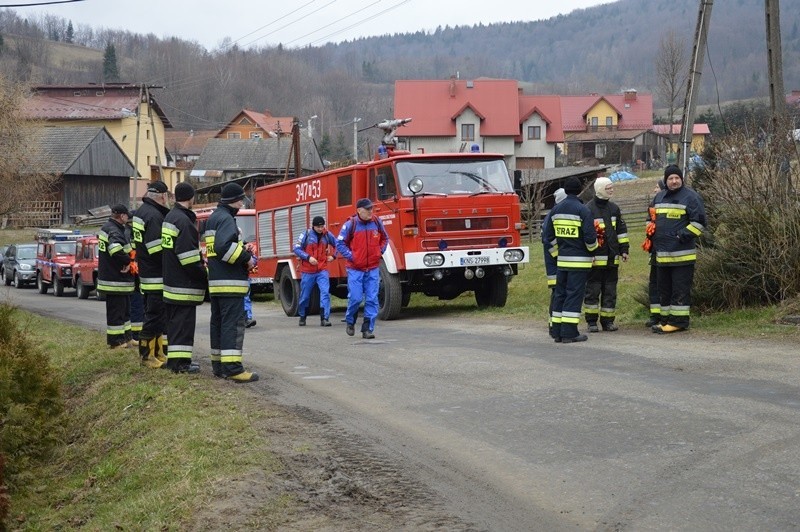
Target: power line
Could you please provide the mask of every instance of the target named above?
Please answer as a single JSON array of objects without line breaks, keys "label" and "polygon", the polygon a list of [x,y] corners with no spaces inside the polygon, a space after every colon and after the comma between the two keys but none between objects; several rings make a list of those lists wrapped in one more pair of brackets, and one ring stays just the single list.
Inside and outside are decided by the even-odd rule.
[{"label": "power line", "polygon": [[53,1],[31,2],[20,4],[0,4],[0,8],[30,7],[48,5],[60,4],[80,2],[85,0],[51,0]]}]

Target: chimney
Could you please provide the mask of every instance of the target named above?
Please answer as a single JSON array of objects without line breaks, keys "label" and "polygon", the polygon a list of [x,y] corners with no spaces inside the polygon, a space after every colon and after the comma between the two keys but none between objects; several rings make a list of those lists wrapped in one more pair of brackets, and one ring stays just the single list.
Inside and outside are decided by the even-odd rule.
[{"label": "chimney", "polygon": [[637,101],[637,91],[634,89],[626,89],[624,92],[624,101],[629,102],[633,102]]},{"label": "chimney", "polygon": [[455,98],[456,94],[456,76],[450,76],[449,93],[450,98]]}]

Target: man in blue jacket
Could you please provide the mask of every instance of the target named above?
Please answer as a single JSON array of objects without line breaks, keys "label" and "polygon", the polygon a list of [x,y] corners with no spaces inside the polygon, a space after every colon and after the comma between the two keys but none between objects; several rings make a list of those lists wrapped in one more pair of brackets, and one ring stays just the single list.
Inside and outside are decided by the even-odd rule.
[{"label": "man in blue jacket", "polygon": [[301,281],[300,286],[300,295],[298,304],[299,326],[306,326],[307,309],[312,290],[315,285],[319,288],[320,298],[320,325],[326,327],[332,326],[329,320],[330,308],[330,290],[328,264],[335,259],[336,239],[326,230],[325,219],[321,216],[315,216],[312,221],[312,227],[303,232],[298,239],[293,249],[294,253],[300,260]]}]

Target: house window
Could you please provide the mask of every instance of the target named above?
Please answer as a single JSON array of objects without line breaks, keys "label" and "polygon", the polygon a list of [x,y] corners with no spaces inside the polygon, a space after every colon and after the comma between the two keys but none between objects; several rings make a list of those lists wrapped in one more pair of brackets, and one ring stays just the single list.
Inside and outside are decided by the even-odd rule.
[{"label": "house window", "polygon": [[239,124],[242,125],[252,125],[252,122],[245,117],[243,117],[242,120],[240,120]]},{"label": "house window", "polygon": [[461,141],[475,141],[475,124],[461,124]]},{"label": "house window", "polygon": [[241,138],[241,134],[238,132],[228,132],[227,137],[229,139],[239,139]]},{"label": "house window", "polygon": [[146,157],[146,164],[149,166],[151,163],[151,156],[149,155],[147,156]]},{"label": "house window", "polygon": [[591,124],[593,127],[597,127],[598,125],[598,117],[592,117],[591,120]]},{"label": "house window", "polygon": [[541,139],[541,126],[528,126],[528,140],[537,140]]},{"label": "house window", "polygon": [[610,127],[613,126],[613,119],[611,116],[607,116],[606,119],[606,126]]},{"label": "house window", "polygon": [[146,130],[146,140],[150,140],[150,130],[148,130],[150,129]]},{"label": "house window", "polygon": [[250,134],[250,138],[253,139],[260,139],[262,138],[262,134],[259,132],[251,132]]}]

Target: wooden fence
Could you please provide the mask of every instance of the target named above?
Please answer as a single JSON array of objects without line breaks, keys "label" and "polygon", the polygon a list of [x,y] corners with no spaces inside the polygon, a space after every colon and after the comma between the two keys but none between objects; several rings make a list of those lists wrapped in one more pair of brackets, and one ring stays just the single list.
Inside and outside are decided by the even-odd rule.
[{"label": "wooden fence", "polygon": [[62,224],[62,201],[54,201],[36,200],[22,203],[18,211],[10,214],[3,220],[3,227],[7,226],[20,228],[27,227],[43,227],[47,228]]}]

